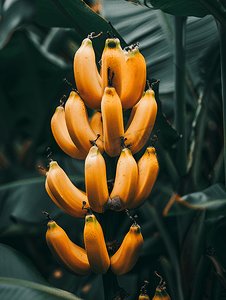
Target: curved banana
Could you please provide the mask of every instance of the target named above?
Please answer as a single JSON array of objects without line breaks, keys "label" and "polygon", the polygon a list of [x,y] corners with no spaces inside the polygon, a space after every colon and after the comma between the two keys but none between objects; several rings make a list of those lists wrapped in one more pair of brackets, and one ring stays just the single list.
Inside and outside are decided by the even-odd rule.
[{"label": "curved banana", "polygon": [[85,201],[88,208],[89,204],[86,194],[75,186],[64,171],[58,164],[56,161],[51,161],[49,165],[49,170],[46,174],[46,178],[47,184],[46,182],[47,191],[50,190],[50,193],[48,193],[52,199],[54,201],[50,194],[52,194],[58,203],[62,206],[63,210],[73,217],[80,218],[84,218],[86,214],[86,210],[83,207]]},{"label": "curved banana", "polygon": [[121,101],[117,93],[115,88],[109,86],[105,88],[101,104],[101,109],[103,125],[103,135],[104,149],[107,154],[112,157],[119,156],[121,151],[121,138],[124,134],[123,113],[122,108]]},{"label": "curved banana", "polygon": [[[46,181],[45,179],[45,188],[49,196],[56,205],[61,209],[66,212],[66,211],[63,207],[56,199],[50,189],[48,185],[47,179]],[[46,174],[47,176],[47,173]]]},{"label": "curved banana", "polygon": [[103,213],[105,209],[105,206],[109,198],[106,169],[105,161],[98,148],[96,144],[94,143],[89,152],[85,160],[85,180],[86,192],[88,199],[90,205],[93,211],[100,213]]},{"label": "curved banana", "polygon": [[108,38],[105,42],[105,47],[102,53],[101,61],[102,61],[101,73],[102,81],[102,93],[103,95],[105,89],[108,85],[109,74],[108,73],[109,68],[112,73],[114,72],[114,77],[112,82],[112,86],[115,87],[116,91],[120,98],[120,96],[121,96],[124,72],[125,70],[125,63],[126,65],[125,55],[122,49],[120,44],[120,40],[117,38]]},{"label": "curved banana", "polygon": [[121,152],[120,156],[117,163],[115,179],[113,188],[110,197],[113,206],[110,208],[113,210],[120,211],[126,209],[130,204],[134,198],[136,193],[138,176],[138,169],[136,161],[133,156],[129,148],[124,147]]},{"label": "curved banana", "polygon": [[159,168],[159,166],[155,150],[155,148],[150,146],[148,147],[147,147],[145,152],[141,158],[139,160],[137,164],[138,166],[138,177],[137,188],[135,196],[131,203],[128,207],[128,209],[134,209],[142,205],[149,195],[150,194],[158,174]]},{"label": "curved banana", "polygon": [[[65,105],[65,116],[67,128],[72,140],[81,152],[86,156],[88,153],[91,146],[90,140],[96,140],[96,135],[91,127],[88,116],[87,109],[83,101],[80,97],[78,93],[74,91],[72,91]],[[103,144],[102,140],[98,139],[96,142],[101,153],[104,151]]]},{"label": "curved banana", "polygon": [[84,239],[85,247],[90,265],[93,272],[99,274],[105,274],[109,268],[110,266],[110,260],[107,249],[103,232],[102,228],[100,224],[97,220],[95,216],[92,212],[88,212],[85,219],[84,235]]},{"label": "curved banana", "polygon": [[101,112],[97,111],[96,111],[91,118],[90,123],[91,127],[95,133],[96,135],[100,135],[100,140],[103,140],[103,127],[102,116]]},{"label": "curved banana", "polygon": [[117,275],[122,275],[130,271],[135,265],[140,255],[141,250],[143,245],[143,237],[142,235],[140,226],[136,223],[134,223],[130,228],[129,232],[126,235],[123,240],[121,245],[115,254],[111,257],[110,261],[111,265],[111,270]]},{"label": "curved banana", "polygon": [[139,152],[143,147],[147,141],[151,133],[156,119],[157,111],[157,104],[155,99],[155,95],[154,90],[148,89],[140,100],[137,104],[136,110],[133,118],[128,128],[125,133],[124,137],[127,139],[126,143],[127,145],[131,143],[131,147],[130,148],[133,154]]},{"label": "curved banana", "polygon": [[100,84],[102,80],[98,71],[95,58],[95,53],[92,45],[92,41],[88,38],[84,38],[80,47],[75,54],[74,59],[73,65],[74,69],[74,75],[77,88],[81,97],[87,106],[91,108],[91,109],[95,109],[99,110],[101,102],[102,94],[102,88]]},{"label": "curved banana", "polygon": [[54,137],[59,147],[68,155],[77,159],[85,159],[85,155],[79,150],[73,142],[68,132],[67,125],[66,127],[65,114],[64,107],[61,105],[56,108],[56,109],[54,114],[51,119],[51,129]]},{"label": "curved banana", "polygon": [[54,221],[50,220],[47,224],[46,240],[49,248],[58,263],[70,273],[74,275],[86,275],[92,272],[90,266],[85,249],[82,248],[71,241],[64,230]]},{"label": "curved banana", "polygon": [[122,92],[120,97],[122,104],[123,110],[126,110],[134,106],[141,98],[144,92],[145,87],[146,83],[146,64],[145,60],[143,56],[140,52],[137,46],[134,48],[129,48],[128,52],[125,52],[126,62],[125,70],[123,79]]}]

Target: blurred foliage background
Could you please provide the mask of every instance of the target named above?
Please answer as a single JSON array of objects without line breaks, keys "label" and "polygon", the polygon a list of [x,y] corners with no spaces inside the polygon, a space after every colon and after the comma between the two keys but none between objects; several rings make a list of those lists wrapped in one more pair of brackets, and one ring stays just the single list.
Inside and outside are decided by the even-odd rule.
[{"label": "blurred foliage background", "polygon": [[[151,298],[158,283],[154,270],[162,275],[167,285],[167,290],[172,299],[226,299],[225,260],[225,223],[226,201],[224,167],[224,123],[221,74],[222,60],[220,49],[219,26],[225,27],[225,2],[212,0],[142,1],[104,0],[100,1],[60,0],[45,1],[11,0],[0,0],[0,132],[0,293],[1,299],[79,299],[104,299],[102,276],[93,274],[83,277],[76,277],[69,274],[56,263],[45,242],[46,220],[41,211],[48,211],[75,243],[82,245],[83,220],[75,219],[67,215],[52,203],[44,188],[45,177],[43,170],[48,168],[47,148],[50,147],[53,157],[71,178],[75,185],[84,190],[84,164],[64,154],[53,139],[50,127],[50,120],[63,95],[69,95],[70,87],[63,81],[64,77],[75,86],[72,67],[73,56],[84,38],[90,33],[103,31],[103,35],[93,42],[98,61],[101,55],[108,30],[112,30],[120,38],[122,47],[137,42],[146,60],[149,80],[161,80],[157,87],[158,115],[153,133],[160,132],[156,146],[160,167],[160,172],[152,192],[144,205],[135,211],[144,237],[144,245],[140,259],[133,270],[117,279],[129,295],[129,299],[137,299],[144,280],[149,280],[148,292]],[[176,78],[176,67],[181,71],[183,102],[186,115],[181,114],[185,128],[182,137],[176,123],[177,105],[176,92],[178,85]],[[118,213],[116,237],[121,241],[130,226],[130,220],[122,213]],[[181,24],[182,37],[179,41],[182,46],[180,54],[176,50],[177,24]],[[179,145],[183,138],[185,143],[183,165],[178,158],[182,151]],[[182,59],[182,67],[178,63],[178,57]],[[139,160],[142,151],[135,156]],[[186,171],[181,167],[185,164]]]}]

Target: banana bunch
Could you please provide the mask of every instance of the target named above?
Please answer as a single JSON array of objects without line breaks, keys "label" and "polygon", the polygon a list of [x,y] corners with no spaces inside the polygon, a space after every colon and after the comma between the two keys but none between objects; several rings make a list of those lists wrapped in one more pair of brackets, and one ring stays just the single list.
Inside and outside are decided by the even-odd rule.
[{"label": "banana bunch", "polygon": [[[172,300],[166,291],[165,282],[163,282],[162,277],[155,272],[155,273],[159,278],[160,276],[160,281],[157,287],[156,288],[154,296],[152,299],[153,300]],[[146,286],[147,286],[149,282],[147,281],[145,281],[144,285],[141,287],[140,294],[138,298],[138,300],[150,300],[150,298],[147,293]]]},{"label": "banana bunch", "polygon": [[[45,187],[48,194],[54,203],[66,213],[76,218],[83,218],[85,223],[83,236],[85,249],[79,247],[72,242],[62,228],[52,220],[48,220],[46,238],[47,243],[56,260],[71,273],[85,276],[91,272],[104,275],[109,269],[117,275],[122,275],[130,271],[135,265],[139,257],[143,243],[143,239],[140,227],[135,221],[125,236],[118,250],[111,257],[108,252],[102,227],[94,213],[102,214],[108,209],[116,211],[131,210],[138,208],[144,203],[151,191],[158,175],[159,166],[154,146],[149,145],[139,160],[135,160],[134,155],[145,146],[151,134],[157,116],[157,105],[154,92],[150,86],[145,91],[146,83],[146,64],[137,44],[122,49],[118,38],[106,38],[104,49],[102,53],[100,71],[97,67],[95,54],[92,43],[93,36],[92,34],[83,40],[82,44],[75,54],[73,63],[74,75],[77,90],[72,90],[65,104],[61,103],[56,109],[51,120],[51,130],[58,145],[65,153],[74,158],[84,160],[85,186],[85,192],[76,187],[56,161],[51,160],[46,174]],[[110,188],[108,182],[113,180],[108,177],[105,156],[116,159],[116,168],[113,184]],[[124,111],[131,109],[129,120],[125,125],[123,117]],[[91,108],[94,112],[91,119],[88,115],[87,108]]]}]

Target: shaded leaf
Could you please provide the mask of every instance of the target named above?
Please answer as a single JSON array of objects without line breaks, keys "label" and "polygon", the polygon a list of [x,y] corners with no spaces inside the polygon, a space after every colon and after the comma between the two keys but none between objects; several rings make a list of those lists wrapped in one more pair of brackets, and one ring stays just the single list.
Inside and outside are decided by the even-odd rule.
[{"label": "shaded leaf", "polygon": [[17,279],[26,280],[42,284],[48,285],[48,284],[40,274],[29,260],[20,253],[12,248],[6,245],[2,244],[0,244],[0,277],[14,278]]},{"label": "shaded leaf", "polygon": [[[54,218],[65,215],[70,217],[55,205],[48,195],[45,189],[45,179],[41,177],[33,179],[15,182],[4,186],[0,187],[0,229],[1,235],[6,235],[10,230],[15,230],[15,226],[18,230],[22,225],[21,230],[24,230],[33,232],[34,227],[41,224],[45,224],[45,218],[42,213],[42,211],[46,211],[50,213],[53,219]],[[75,177],[70,177],[73,182],[77,186],[81,188],[81,177],[73,176]]]},{"label": "shaded leaf", "polygon": [[[98,33],[103,32],[103,35],[97,39],[93,41],[94,47],[96,48],[97,54],[99,58],[103,50],[105,41],[108,36],[107,32],[110,31],[120,39],[122,47],[126,46],[125,42],[115,29],[110,25],[110,23],[98,14],[93,11],[86,3],[80,0],[56,0],[50,1],[36,0],[37,6],[36,22],[37,22],[43,26],[54,27],[68,27],[68,23],[76,30],[78,34],[84,38],[92,32]],[[55,4],[55,8],[53,8],[53,2]],[[52,8],[54,13],[52,15]],[[67,23],[64,21],[67,20]]]},{"label": "shaded leaf", "polygon": [[[103,17],[110,21],[119,33],[125,40],[129,44],[139,42],[141,52],[144,56],[147,64],[148,76],[160,80],[160,98],[163,103],[163,108],[168,104],[173,110],[173,99],[171,95],[164,97],[166,93],[174,92],[174,17],[159,10],[153,10],[146,7],[141,7],[132,5],[124,1],[118,0],[104,0],[102,12]],[[193,98],[189,100],[189,93],[187,93],[187,101],[194,105],[196,94],[194,87],[200,83],[200,71],[199,60],[214,41],[218,41],[218,32],[215,20],[211,15],[202,18],[188,17],[186,24],[186,47],[185,51],[186,59],[186,83]],[[174,1],[167,1],[170,3],[174,3]]]},{"label": "shaded leaf", "polygon": [[191,16],[202,17],[208,14],[210,12],[197,1],[195,0],[176,0],[172,1],[168,0],[125,0],[128,2],[133,3],[136,5],[146,6],[150,8],[157,9],[161,9],[163,12],[171,14],[178,16]]},{"label": "shaded leaf", "polygon": [[[213,251],[209,253],[209,258],[213,260],[213,261],[216,260],[216,263],[220,263],[223,267],[225,271],[226,269],[226,258],[224,254],[225,253],[226,245],[225,235],[226,221],[225,217],[217,219],[209,219],[207,222],[207,235],[209,240],[210,246],[211,246]],[[220,270],[217,271],[220,273]]]},{"label": "shaded leaf", "polygon": [[9,300],[46,300],[44,299],[53,300],[58,300],[62,299],[73,300],[81,300],[81,299],[68,292],[55,288],[44,285],[23,280],[10,279],[6,278],[0,278],[0,295],[1,299]]},{"label": "shaded leaf", "polygon": [[32,22],[33,19],[35,14],[35,5],[34,1],[24,0],[16,0],[18,1],[4,2],[1,14],[0,31],[0,49],[2,49],[8,41],[9,40],[9,36],[13,31],[14,30],[20,26]]},{"label": "shaded leaf", "polygon": [[167,215],[171,216],[183,214],[188,212],[192,210],[206,210],[206,218],[207,220],[213,217],[223,216],[226,212],[226,187],[222,184],[215,184],[206,189],[202,191],[189,194],[186,195],[181,198],[180,197],[175,201],[173,203]]}]

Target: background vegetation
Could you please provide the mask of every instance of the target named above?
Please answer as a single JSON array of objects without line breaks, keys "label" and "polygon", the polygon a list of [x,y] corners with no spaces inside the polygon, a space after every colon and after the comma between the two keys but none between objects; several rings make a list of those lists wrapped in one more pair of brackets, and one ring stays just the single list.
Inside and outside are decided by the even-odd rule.
[{"label": "background vegetation", "polygon": [[[118,277],[119,285],[130,295],[128,299],[137,299],[144,280],[149,280],[148,292],[151,298],[158,283],[154,270],[162,275],[167,285],[167,290],[172,299],[226,299],[226,285],[225,276],[226,260],[225,255],[226,197],[224,159],[225,121],[225,19],[226,1],[202,0],[187,0],[129,1],[143,6],[136,6],[122,0],[103,0],[102,13],[99,6],[95,6],[96,13],[81,0],[39,0],[33,1],[23,0],[7,1],[1,0],[0,5],[0,97],[1,101],[0,118],[1,141],[0,139],[0,293],[2,299],[84,299],[105,299],[101,275],[92,274],[84,277],[75,277],[60,268],[52,256],[45,242],[46,220],[41,211],[48,211],[76,243],[82,244],[83,221],[68,216],[52,203],[44,188],[45,177],[39,167],[47,168],[48,161],[46,148],[51,147],[52,154],[77,186],[84,190],[84,176],[83,163],[69,157],[60,150],[51,134],[50,120],[62,96],[69,94],[71,88],[63,82],[64,77],[74,84],[72,65],[73,56],[83,39],[90,33],[103,31],[103,35],[93,42],[99,60],[108,30],[112,30],[120,38],[122,47],[135,42],[140,42],[140,49],[147,61],[149,80],[161,79],[157,88],[158,112],[154,133],[160,130],[159,139],[156,146],[160,167],[160,172],[154,188],[145,204],[132,213],[137,214],[144,238],[144,246],[138,264],[128,274]],[[117,227],[117,239],[121,239],[128,230],[130,221],[123,212],[118,214]],[[136,160],[142,155],[142,151],[136,155]],[[91,7],[96,1],[87,2]]]}]

